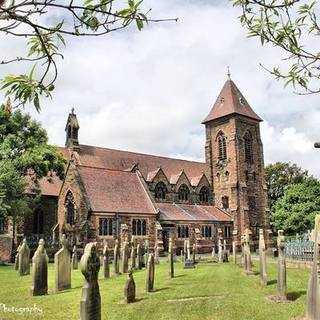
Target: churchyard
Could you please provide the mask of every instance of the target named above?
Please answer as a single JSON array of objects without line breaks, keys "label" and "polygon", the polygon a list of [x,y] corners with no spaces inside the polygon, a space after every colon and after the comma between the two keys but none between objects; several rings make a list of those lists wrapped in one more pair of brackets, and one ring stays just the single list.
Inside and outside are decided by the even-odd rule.
[{"label": "churchyard", "polygon": [[[185,256],[173,256],[172,241],[170,241],[169,257],[155,258],[152,252],[146,252],[142,261],[148,260],[147,268],[138,265],[142,257],[136,256],[132,249],[129,254],[128,244],[124,242],[122,250],[103,247],[103,255],[99,257],[94,243],[88,244],[79,264],[75,256],[65,252],[67,239],[61,237],[62,248],[55,256],[55,264],[49,263],[46,275],[47,260],[41,240],[31,269],[37,269],[37,276],[33,273],[19,276],[21,269],[26,270],[22,257],[29,252],[24,248],[20,248],[16,266],[10,265],[0,267],[1,290],[0,295],[0,319],[78,319],[81,310],[81,319],[99,319],[99,307],[96,291],[99,286],[101,301],[101,319],[218,319],[230,320],[259,319],[318,319],[311,309],[309,318],[302,318],[312,304],[306,302],[319,293],[316,264],[312,268],[299,268],[290,265],[286,267],[284,252],[284,239],[280,231],[278,238],[279,259],[266,256],[264,238],[260,235],[260,255],[250,255],[250,235],[248,231],[242,238],[242,252],[237,252],[235,263],[233,254],[228,255],[229,262],[224,262],[224,246],[220,244],[219,251],[215,257],[208,255],[192,255],[188,247]],[[194,268],[185,268],[187,263],[184,259],[193,261],[194,257],[198,262]],[[132,258],[134,258],[136,267],[131,276]],[[71,288],[67,272],[70,266],[71,272]],[[31,314],[25,308],[35,307]],[[46,292],[46,279],[48,279],[48,289]],[[318,235],[313,232],[312,236],[316,239]],[[138,247],[135,252],[143,251]],[[116,257],[116,265],[112,260]],[[87,282],[83,281],[86,274]],[[119,269],[119,275],[114,274]],[[132,288],[132,278],[135,282]],[[91,301],[90,296],[96,298]],[[134,290],[135,296],[131,297]]]}]

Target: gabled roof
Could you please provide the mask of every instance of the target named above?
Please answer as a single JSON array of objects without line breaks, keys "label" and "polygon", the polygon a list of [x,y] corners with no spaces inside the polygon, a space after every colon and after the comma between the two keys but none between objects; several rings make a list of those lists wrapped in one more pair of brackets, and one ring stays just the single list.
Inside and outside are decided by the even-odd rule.
[{"label": "gabled roof", "polygon": [[253,119],[257,121],[263,121],[252,109],[249,104],[235,84],[230,78],[225,83],[217,99],[207,117],[201,122],[204,124],[210,121],[229,115],[234,114],[238,114]]},{"label": "gabled roof", "polygon": [[84,166],[77,166],[78,171],[86,192],[87,197],[93,212],[129,213],[146,214],[156,214],[156,211],[137,173],[133,172],[113,170]]}]

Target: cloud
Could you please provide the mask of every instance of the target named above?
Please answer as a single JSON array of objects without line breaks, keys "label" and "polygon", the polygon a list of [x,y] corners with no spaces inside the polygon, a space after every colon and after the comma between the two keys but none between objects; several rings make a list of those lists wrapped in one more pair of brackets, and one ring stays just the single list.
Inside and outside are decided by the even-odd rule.
[{"label": "cloud", "polygon": [[[215,1],[145,0],[145,4],[152,9],[153,17],[179,17],[179,23],[172,22],[152,24],[140,32],[133,28],[101,38],[86,38],[68,39],[64,60],[59,62],[60,72],[53,101],[43,99],[43,111],[38,115],[30,108],[26,108],[47,128],[51,143],[63,145],[65,137],[64,126],[70,107],[75,107],[80,123],[79,139],[81,143],[163,155],[183,157],[189,159],[203,159],[205,138],[202,121],[209,111],[226,78],[226,67],[230,64],[232,77],[255,111],[267,121],[262,127],[266,163],[277,161],[290,161],[295,162],[319,175],[320,171],[316,162],[317,154],[312,145],[317,136],[320,119],[316,96],[298,96],[293,94],[291,89],[285,89],[259,66],[260,61],[269,67],[279,61],[281,54],[274,48],[261,48],[256,40],[247,38],[237,19],[239,12],[227,1]],[[5,43],[0,41],[0,55],[14,55],[23,47],[16,42]],[[1,67],[0,72],[16,72],[17,67]]]}]

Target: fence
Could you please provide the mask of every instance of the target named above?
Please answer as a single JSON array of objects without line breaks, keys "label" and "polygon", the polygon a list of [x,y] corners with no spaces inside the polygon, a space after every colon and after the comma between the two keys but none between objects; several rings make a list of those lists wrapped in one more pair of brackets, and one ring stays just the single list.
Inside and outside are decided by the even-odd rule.
[{"label": "fence", "polygon": [[307,234],[301,235],[297,235],[296,237],[288,239],[285,243],[285,253],[287,258],[294,260],[308,261],[312,261],[313,259],[314,248],[314,244],[310,239],[310,235],[308,232]]}]

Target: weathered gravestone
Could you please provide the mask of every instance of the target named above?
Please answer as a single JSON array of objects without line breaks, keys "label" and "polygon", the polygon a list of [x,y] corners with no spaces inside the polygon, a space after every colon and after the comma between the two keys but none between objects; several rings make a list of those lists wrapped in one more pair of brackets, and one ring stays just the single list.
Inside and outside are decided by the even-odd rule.
[{"label": "weathered gravestone", "polygon": [[61,291],[72,288],[71,287],[71,274],[70,255],[69,251],[67,247],[68,243],[65,235],[63,234],[61,238],[61,240],[62,248],[54,255],[55,275],[55,290],[57,291]]},{"label": "weathered gravestone", "polygon": [[78,260],[77,249],[76,245],[74,245],[72,255],[71,262],[72,268],[73,270],[77,270],[78,268]]},{"label": "weathered gravestone", "polygon": [[169,269],[169,274],[170,278],[174,278],[174,260],[173,249],[174,251],[173,246],[173,241],[171,237],[169,240],[169,243],[168,255]]},{"label": "weathered gravestone", "polygon": [[144,257],[145,259],[143,260],[144,266],[146,266],[149,259],[150,248],[149,245],[149,240],[145,240],[144,247]]},{"label": "weathered gravestone", "polygon": [[21,247],[21,244],[20,244],[17,249],[15,257],[14,270],[18,270],[19,268],[19,251]]},{"label": "weathered gravestone", "polygon": [[109,256],[109,249],[107,243],[104,243],[103,252],[103,277],[106,279],[110,277],[110,273]]},{"label": "weathered gravestone", "polygon": [[187,246],[188,248],[188,241],[186,240],[184,240],[183,256],[183,261],[186,261],[188,257]]},{"label": "weathered gravestone", "polygon": [[123,244],[122,253],[122,273],[126,273],[128,272],[129,262],[129,247],[128,242],[125,241]]},{"label": "weathered gravestone", "polygon": [[142,248],[140,243],[138,243],[137,248],[137,256],[138,268],[140,271],[143,267],[143,259]]},{"label": "weathered gravestone", "polygon": [[286,277],[286,267],[285,246],[285,238],[283,234],[283,230],[278,230],[277,247],[278,245],[278,270],[277,287],[278,295],[281,300],[285,300],[287,299],[287,295],[286,290],[287,290]]},{"label": "weathered gravestone", "polygon": [[119,275],[119,266],[120,252],[119,243],[118,239],[115,240],[114,253],[114,261],[113,259],[114,273],[115,275]]},{"label": "weathered gravestone", "polygon": [[191,252],[190,243],[190,239],[188,239],[187,242],[187,259],[190,260],[191,260]]},{"label": "weathered gravestone", "polygon": [[192,249],[192,259],[194,265],[196,262],[196,244],[193,244]]},{"label": "weathered gravestone", "polygon": [[132,270],[130,269],[128,273],[128,277],[124,288],[124,293],[125,299],[127,303],[131,303],[135,302],[136,298],[135,299],[136,293],[135,283],[133,277]]},{"label": "weathered gravestone", "polygon": [[243,236],[243,246],[244,266],[244,270],[247,275],[251,275],[253,274],[252,267],[251,255],[250,246],[250,235],[252,234],[250,230],[251,229],[246,229]]},{"label": "weathered gravestone", "polygon": [[155,263],[158,264],[159,264],[159,249],[157,243],[156,243],[154,247],[154,255]]},{"label": "weathered gravestone", "polygon": [[264,236],[264,231],[263,229],[259,229],[259,252],[260,270],[260,278],[261,282],[263,285],[267,285],[267,269],[266,252],[266,248]]},{"label": "weathered gravestone", "polygon": [[19,250],[19,254],[18,265],[19,275],[22,276],[30,274],[30,250],[27,243],[26,239],[24,239],[22,244]]},{"label": "weathered gravestone", "polygon": [[316,215],[315,220],[315,226],[312,235],[311,240],[314,241],[314,250],[313,265],[311,270],[311,274],[309,279],[307,295],[306,318],[308,320],[320,320],[320,293],[319,289],[318,268],[319,249],[320,237],[320,215]]},{"label": "weathered gravestone", "polygon": [[232,243],[232,248],[233,256],[234,264],[237,264],[237,253],[236,249],[237,251],[236,243],[234,240]]},{"label": "weathered gravestone", "polygon": [[154,287],[155,266],[154,259],[154,255],[151,253],[149,256],[147,264],[146,277],[146,291],[149,292],[153,291]]},{"label": "weathered gravestone", "polygon": [[82,290],[82,295],[80,303],[80,320],[101,320],[101,300],[98,281],[98,277],[100,266],[100,261],[96,247],[96,243],[88,243],[84,249],[84,253],[80,261],[80,267],[81,271],[85,278],[85,281]]},{"label": "weathered gravestone", "polygon": [[34,296],[47,294],[48,288],[48,257],[45,250],[44,245],[45,243],[43,239],[40,239],[38,247],[34,254],[33,258],[32,259],[32,279],[31,294]]},{"label": "weathered gravestone", "polygon": [[130,267],[130,268],[132,272],[135,268],[136,269],[137,262],[136,255],[136,240],[135,238],[132,242],[131,246],[130,259],[131,262]]}]

